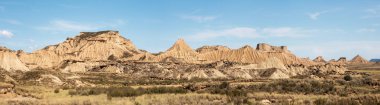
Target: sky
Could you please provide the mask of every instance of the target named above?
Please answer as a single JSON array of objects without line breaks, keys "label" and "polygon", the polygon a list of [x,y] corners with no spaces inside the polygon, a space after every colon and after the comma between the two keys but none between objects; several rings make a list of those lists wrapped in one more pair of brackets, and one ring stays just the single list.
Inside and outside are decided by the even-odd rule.
[{"label": "sky", "polygon": [[368,59],[376,58],[380,58],[380,0],[374,0],[254,0],[58,0],[0,0],[0,46],[5,46],[14,50],[22,50],[30,52],[40,49],[46,46],[61,43],[69,37],[73,37],[84,31],[117,30],[126,38],[131,40],[139,49],[143,49],[154,53],[167,50],[177,39],[182,38],[194,49],[198,48],[204,45],[223,45],[235,49],[247,45],[255,47],[257,43],[266,43],[277,46],[285,45],[293,53],[300,57],[310,57],[311,60],[317,56],[322,56],[326,59],[337,59],[343,56],[349,59],[358,54]]}]

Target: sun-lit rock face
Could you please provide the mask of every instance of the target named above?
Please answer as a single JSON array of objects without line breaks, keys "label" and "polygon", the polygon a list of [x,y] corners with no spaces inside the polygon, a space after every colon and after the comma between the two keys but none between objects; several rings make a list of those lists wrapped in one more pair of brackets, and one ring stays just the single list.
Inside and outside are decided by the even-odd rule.
[{"label": "sun-lit rock face", "polygon": [[258,44],[256,49],[248,45],[242,47],[238,49],[230,50],[218,50],[200,54],[200,58],[205,60],[208,61],[216,61],[225,60],[234,62],[249,63],[255,63],[257,64],[265,61],[273,57],[277,58],[285,64],[288,64],[301,63],[301,60],[294,55],[289,52],[285,46],[280,47],[272,46],[271,46],[267,44]]},{"label": "sun-lit rock face", "polygon": [[157,54],[156,60],[158,61],[162,61],[162,60],[167,58],[168,57],[173,57],[179,60],[181,60],[188,63],[195,63],[197,62],[199,58],[198,57],[199,54],[196,52],[188,45],[186,43],[183,39],[178,39],[171,48],[170,48],[166,51],[158,55]]},{"label": "sun-lit rock face", "polygon": [[65,41],[56,45],[48,46],[40,50],[30,53],[22,53],[18,54],[21,60],[27,64],[31,68],[40,67],[45,68],[52,67],[58,65],[61,61],[70,59],[75,60],[87,60],[92,61],[107,60],[112,55],[118,58],[130,57],[131,56],[142,53],[142,52],[137,49],[130,40],[126,39],[119,34],[118,31],[102,31],[98,32],[82,32],[77,36],[73,38],[69,38]]},{"label": "sun-lit rock face", "polygon": [[[31,53],[26,53],[22,51],[15,52],[0,46],[0,67],[9,70],[21,70],[25,71],[36,68],[46,68],[57,69],[63,72],[91,72],[96,71],[101,72],[130,73],[138,73],[136,77],[143,76],[157,76],[161,78],[167,77],[174,78],[241,78],[249,79],[261,77],[274,79],[287,78],[299,75],[305,75],[309,73],[313,70],[319,70],[322,72],[340,73],[344,72],[344,67],[339,65],[334,65],[326,64],[326,61],[321,57],[317,57],[314,61],[299,58],[290,52],[286,46],[273,46],[268,44],[262,43],[257,44],[256,48],[246,45],[237,49],[233,49],[223,46],[204,46],[195,50],[190,47],[183,39],[179,39],[166,51],[156,54],[152,54],[146,51],[138,50],[131,41],[121,36],[118,31],[102,31],[98,32],[82,32],[78,35],[72,38],[68,38],[64,42],[54,45],[49,46]],[[361,57],[356,57],[354,61],[365,62]],[[148,70],[153,68],[161,68],[153,72]],[[136,71],[124,71],[132,69]],[[201,67],[198,65],[203,65],[206,67]],[[162,65],[157,67],[154,65]]]},{"label": "sun-lit rock face", "polygon": [[17,70],[22,71],[29,71],[29,70],[25,65],[24,63],[19,60],[16,54],[17,53],[13,51],[6,48],[7,47],[1,47],[0,45],[0,69],[3,69],[7,71],[19,71]]}]

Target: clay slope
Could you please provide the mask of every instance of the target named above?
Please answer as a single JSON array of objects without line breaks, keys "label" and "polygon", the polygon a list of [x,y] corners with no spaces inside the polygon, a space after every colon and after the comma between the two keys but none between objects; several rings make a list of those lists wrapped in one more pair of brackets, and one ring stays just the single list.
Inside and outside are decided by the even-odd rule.
[{"label": "clay slope", "polygon": [[18,57],[16,56],[16,52],[10,50],[4,47],[0,47],[0,68],[5,70],[8,71],[18,71],[16,70],[25,71],[29,71],[29,70],[25,65],[24,63],[20,61]]},{"label": "clay slope", "polygon": [[98,32],[82,32],[77,36],[73,38],[69,38],[65,41],[56,45],[47,46],[43,49],[30,53],[19,53],[19,58],[24,62],[31,68],[40,67],[46,68],[56,66],[61,62],[65,60],[80,60],[93,61],[106,60],[112,55],[117,58],[123,58],[130,57],[134,55],[142,53],[134,46],[130,40],[124,38],[116,31],[102,31]]},{"label": "clay slope", "polygon": [[361,64],[368,63],[370,62],[359,55],[357,55],[350,61],[350,63]]},{"label": "clay slope", "polygon": [[195,63],[197,62],[199,58],[198,57],[198,53],[193,50],[192,48],[187,45],[183,39],[180,39],[176,41],[173,46],[166,51],[156,56],[156,61],[162,61],[167,58],[169,57],[173,57],[179,60],[181,60],[188,63]]},{"label": "clay slope", "polygon": [[278,59],[284,63],[285,64],[292,64],[299,63],[302,61],[301,60],[287,50],[286,47],[282,46],[281,47],[271,46],[267,44],[258,44],[256,49],[252,48],[252,47],[247,45],[241,48],[234,50],[218,50],[200,54],[200,59],[202,59],[208,61],[216,61],[225,60],[234,62],[249,63],[253,63],[257,64],[265,61],[272,57],[274,57]]}]

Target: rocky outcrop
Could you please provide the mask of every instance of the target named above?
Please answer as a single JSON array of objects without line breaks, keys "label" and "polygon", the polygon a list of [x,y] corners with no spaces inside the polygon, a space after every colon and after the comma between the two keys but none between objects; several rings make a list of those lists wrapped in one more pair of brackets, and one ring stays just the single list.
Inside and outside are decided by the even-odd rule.
[{"label": "rocky outcrop", "polygon": [[268,44],[264,43],[260,43],[258,44],[256,49],[259,51],[272,52],[287,52],[285,53],[289,52],[287,48],[287,46],[282,46],[276,47],[278,46],[272,46]]},{"label": "rocky outcrop", "polygon": [[356,55],[351,61],[350,59],[350,63],[357,64],[365,64],[370,62],[359,55]]},{"label": "rocky outcrop", "polygon": [[317,57],[312,61],[316,62],[320,62],[325,63],[326,62],[323,58],[322,56],[319,56]]},{"label": "rocky outcrop", "polygon": [[95,61],[108,60],[109,56],[113,55],[118,58],[125,58],[142,53],[134,46],[130,40],[126,39],[119,34],[118,31],[102,31],[98,32],[82,32],[77,36],[73,38],[69,38],[65,41],[56,45],[47,46],[43,49],[30,53],[18,53],[20,59],[27,64],[28,67],[33,68],[40,67],[45,68],[49,68],[57,65],[63,61],[68,59],[77,60]]},{"label": "rocky outcrop", "polygon": [[201,53],[199,54],[206,53],[216,51],[230,51],[231,49],[225,46],[222,46],[218,45],[216,46],[204,46],[197,49],[196,48],[196,52]]},{"label": "rocky outcrop", "polygon": [[169,57],[173,57],[177,59],[177,60],[181,60],[188,63],[197,63],[198,59],[198,53],[194,51],[191,47],[187,45],[183,39],[180,39],[176,41],[173,46],[166,51],[158,55],[157,55],[156,59],[157,61],[161,61]]},{"label": "rocky outcrop", "polygon": [[[142,51],[136,48],[130,40],[124,38],[116,31],[102,31],[98,32],[82,32],[76,36],[56,45],[48,46],[40,50],[35,51],[31,53],[26,53],[22,51],[15,52],[2,48],[3,50],[0,49],[0,67],[9,70],[23,70],[25,71],[29,69],[40,68],[58,69],[62,72],[96,72],[123,73],[137,78],[141,77],[156,78],[184,79],[201,78],[237,78],[252,79],[257,78],[276,79],[289,78],[294,76],[311,74],[312,71],[319,71],[325,73],[340,73],[345,71],[338,65],[327,65],[322,57],[317,57],[314,61],[299,58],[290,52],[286,46],[272,46],[268,44],[262,43],[257,44],[256,48],[247,45],[237,49],[233,49],[223,46],[204,46],[194,50],[182,39],[177,40],[172,47],[165,51],[157,54],[152,54],[146,51]],[[50,76],[46,76],[53,80],[57,80]],[[347,62],[342,59],[337,62]]]},{"label": "rocky outcrop", "polygon": [[15,52],[4,47],[0,47],[0,68],[1,68],[7,71],[29,71],[29,67],[28,69],[23,62],[17,57],[16,52]]},{"label": "rocky outcrop", "polygon": [[294,55],[290,53],[290,52],[286,50],[286,47],[277,47],[271,46],[271,47],[266,44],[257,44],[258,48],[255,49],[248,45],[241,48],[235,50],[219,51],[214,51],[200,54],[200,59],[213,62],[223,60],[234,62],[248,63],[252,63],[257,64],[265,61],[273,57],[274,57],[280,60],[285,64],[294,64],[301,63],[302,61]]},{"label": "rocky outcrop", "polygon": [[341,57],[335,62],[342,63],[347,63],[347,61],[346,57]]}]

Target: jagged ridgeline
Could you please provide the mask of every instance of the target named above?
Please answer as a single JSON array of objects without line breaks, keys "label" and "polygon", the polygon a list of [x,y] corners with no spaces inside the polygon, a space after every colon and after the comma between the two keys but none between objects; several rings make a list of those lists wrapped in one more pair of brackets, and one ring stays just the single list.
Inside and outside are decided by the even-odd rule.
[{"label": "jagged ridgeline", "polygon": [[[289,77],[297,75],[306,74],[313,69],[329,71],[333,71],[337,73],[342,73],[343,67],[339,65],[333,65],[327,62],[320,57],[313,61],[305,59],[300,59],[289,51],[286,46],[272,46],[264,43],[260,43],[254,48],[248,45],[242,47],[238,49],[231,49],[225,46],[204,46],[194,50],[186,44],[185,40],[181,39],[177,40],[172,47],[165,51],[160,53],[154,54],[136,48],[132,41],[121,36],[118,31],[102,31],[98,32],[82,32],[78,35],[63,42],[55,45],[51,45],[39,50],[29,53],[21,51],[12,51],[5,48],[1,48],[0,53],[0,67],[8,71],[20,70],[25,71],[37,68],[44,69],[57,69],[63,72],[81,72],[94,71],[123,72],[128,71],[130,66],[136,62],[145,63],[148,65],[167,63],[193,65],[205,65],[186,72],[168,71],[169,69],[162,69],[164,73],[162,77],[182,78],[201,77],[207,78],[214,77],[227,77],[252,78],[265,75],[279,77]],[[352,61],[365,62],[360,56]]]}]

